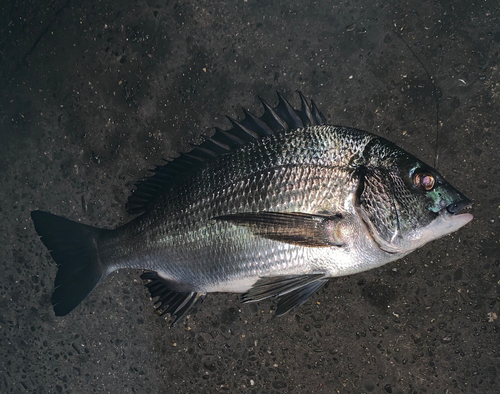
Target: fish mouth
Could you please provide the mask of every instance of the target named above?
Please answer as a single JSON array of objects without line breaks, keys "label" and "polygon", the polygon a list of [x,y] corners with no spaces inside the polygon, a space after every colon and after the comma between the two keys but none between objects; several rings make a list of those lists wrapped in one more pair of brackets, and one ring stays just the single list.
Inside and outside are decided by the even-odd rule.
[{"label": "fish mouth", "polygon": [[472,201],[465,197],[446,206],[440,211],[435,219],[429,225],[422,229],[414,239],[406,244],[406,251],[408,252],[422,246],[428,242],[435,240],[452,233],[469,223],[474,217],[471,213],[461,213],[464,209],[468,209],[472,207]]},{"label": "fish mouth", "polygon": [[398,244],[384,240],[376,230],[366,214],[362,209],[357,209],[373,241],[378,245],[381,250],[391,254],[405,255],[429,242],[437,239],[454,232],[467,224],[473,219],[473,215],[469,213],[461,213],[464,209],[468,209],[472,207],[472,201],[465,197],[444,207],[439,211],[435,219],[431,223],[414,234],[414,237],[410,237],[401,243]]},{"label": "fish mouth", "polygon": [[473,207],[472,206],[472,201],[467,198],[464,199],[457,202],[450,203],[446,208],[446,209],[450,214],[454,215],[458,214],[461,210],[469,208]]},{"label": "fish mouth", "polygon": [[458,201],[452,203],[447,206],[441,210],[440,215],[447,223],[451,231],[449,232],[455,231],[468,223],[473,219],[473,214],[466,212],[462,212],[465,210],[471,209],[472,205],[472,201],[465,197]]}]

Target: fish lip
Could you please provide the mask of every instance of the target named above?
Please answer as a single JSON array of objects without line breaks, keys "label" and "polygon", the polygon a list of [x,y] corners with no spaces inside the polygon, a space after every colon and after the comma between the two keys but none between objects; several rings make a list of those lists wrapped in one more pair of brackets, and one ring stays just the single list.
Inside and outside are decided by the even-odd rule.
[{"label": "fish lip", "polygon": [[469,209],[473,206],[472,201],[467,198],[463,198],[465,199],[450,204],[444,208],[440,212],[440,216],[444,218],[447,221],[453,221],[459,223],[459,222],[463,223],[461,227],[470,222],[474,218],[472,214],[468,212],[462,212],[466,209]]},{"label": "fish lip", "polygon": [[453,215],[460,214],[458,213],[464,209],[469,208],[472,206],[472,201],[467,198],[462,199],[464,200],[457,201],[450,204],[446,207],[446,211],[451,214]]}]

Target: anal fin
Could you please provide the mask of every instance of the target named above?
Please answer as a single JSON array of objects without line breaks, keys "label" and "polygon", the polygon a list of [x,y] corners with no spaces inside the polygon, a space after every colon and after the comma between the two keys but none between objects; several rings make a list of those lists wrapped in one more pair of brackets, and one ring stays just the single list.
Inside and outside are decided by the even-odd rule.
[{"label": "anal fin", "polygon": [[243,302],[253,302],[262,300],[274,296],[278,297],[278,307],[275,315],[280,316],[286,313],[292,309],[301,305],[304,303],[329,280],[324,274],[311,274],[307,275],[294,275],[260,278],[247,293],[243,294],[242,299]]},{"label": "anal fin", "polygon": [[140,278],[146,281],[145,285],[148,289],[152,299],[158,297],[154,303],[157,313],[161,316],[168,314],[175,318],[172,327],[184,319],[184,318],[199,300],[204,298],[205,293],[199,293],[191,291],[179,291],[173,289],[173,284],[167,280],[159,276],[157,272],[151,271],[142,274]]}]

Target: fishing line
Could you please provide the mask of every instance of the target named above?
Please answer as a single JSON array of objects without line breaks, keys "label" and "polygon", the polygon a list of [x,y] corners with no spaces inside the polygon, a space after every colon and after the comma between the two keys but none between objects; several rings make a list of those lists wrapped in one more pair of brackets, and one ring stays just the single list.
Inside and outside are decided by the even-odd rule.
[{"label": "fishing line", "polygon": [[381,19],[383,22],[404,44],[412,54],[421,66],[425,72],[431,82],[436,105],[436,126],[435,147],[435,151],[434,168],[438,169],[437,168],[438,164],[438,152],[439,130],[439,102],[437,94],[437,90],[434,78],[432,76],[424,64],[416,54],[400,33],[390,24],[382,18]]}]

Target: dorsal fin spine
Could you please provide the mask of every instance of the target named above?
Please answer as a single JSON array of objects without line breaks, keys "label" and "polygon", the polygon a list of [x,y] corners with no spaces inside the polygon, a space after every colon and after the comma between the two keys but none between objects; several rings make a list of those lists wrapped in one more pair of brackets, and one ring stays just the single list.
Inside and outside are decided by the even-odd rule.
[{"label": "dorsal fin spine", "polygon": [[317,124],[321,125],[322,124],[326,124],[326,120],[322,114],[317,107],[313,100],[311,100],[312,113],[314,118],[315,118]]},{"label": "dorsal fin spine", "polygon": [[197,146],[193,146],[192,150],[190,151],[191,153],[201,157],[204,157],[208,159],[211,158],[215,158],[219,156],[216,153],[209,149],[198,145]]},{"label": "dorsal fin spine", "polygon": [[190,161],[191,162],[198,163],[202,162],[201,163],[205,162],[205,159],[193,154],[189,153],[181,153],[181,155],[180,157]]},{"label": "dorsal fin spine", "polygon": [[245,143],[241,139],[227,131],[221,130],[223,129],[216,128],[216,132],[212,138],[217,139],[221,139],[225,140],[228,146],[233,149],[234,148],[242,145]]},{"label": "dorsal fin spine", "polygon": [[267,136],[273,134],[273,131],[267,124],[257,117],[252,113],[243,108],[243,113],[244,111],[245,116],[244,120],[240,123],[247,125],[252,125],[256,132],[261,136]]},{"label": "dorsal fin spine", "polygon": [[242,124],[229,116],[225,117],[232,123],[233,127],[233,129],[239,130],[243,133],[239,133],[246,138],[243,138],[248,141],[259,139],[259,135],[251,130],[242,125]]},{"label": "dorsal fin spine", "polygon": [[301,108],[299,112],[300,117],[301,116],[304,126],[313,126],[317,124],[311,112],[310,106],[308,105],[307,101],[303,95],[300,91],[297,91],[299,95],[301,103]]},{"label": "dorsal fin spine", "polygon": [[260,118],[270,125],[274,132],[281,131],[279,130],[288,131],[289,128],[285,121],[281,118],[273,108],[263,99],[260,96],[259,99],[264,107],[265,111],[264,115]]},{"label": "dorsal fin spine", "polygon": [[288,125],[290,129],[300,128],[304,127],[303,123],[296,111],[292,107],[288,101],[278,92],[277,93],[279,99],[279,103],[277,107],[276,106],[276,111],[281,117]]},{"label": "dorsal fin spine", "polygon": [[136,184],[136,188],[128,200],[126,208],[130,214],[135,214],[145,212],[154,200],[170,188],[173,183],[188,171],[201,166],[206,162],[244,145],[250,141],[254,141],[272,134],[309,126],[326,124],[326,120],[312,100],[310,106],[299,90],[301,105],[301,110],[295,110],[285,98],[278,92],[278,98],[279,102],[276,108],[271,107],[266,101],[259,97],[264,109],[263,115],[259,117],[244,109],[245,118],[239,121],[227,116],[233,127],[228,130],[215,129],[215,133],[210,137],[204,137],[204,141],[199,145],[192,145],[191,151],[181,154],[178,158],[164,159],[166,164],[153,168],[154,175]]},{"label": "dorsal fin spine", "polygon": [[222,154],[231,150],[231,149],[227,144],[223,144],[223,143],[212,138],[207,136],[204,136],[205,142],[205,144],[210,145],[213,151],[219,150],[221,154]]}]

